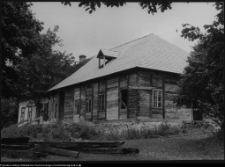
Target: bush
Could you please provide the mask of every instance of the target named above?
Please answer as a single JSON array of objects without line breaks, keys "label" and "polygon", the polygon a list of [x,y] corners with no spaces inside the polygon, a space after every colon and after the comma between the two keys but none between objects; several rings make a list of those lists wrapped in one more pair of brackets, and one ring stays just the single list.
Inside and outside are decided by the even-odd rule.
[{"label": "bush", "polygon": [[79,138],[86,139],[94,139],[97,135],[98,137],[98,134],[94,128],[93,127],[83,126],[80,131]]}]

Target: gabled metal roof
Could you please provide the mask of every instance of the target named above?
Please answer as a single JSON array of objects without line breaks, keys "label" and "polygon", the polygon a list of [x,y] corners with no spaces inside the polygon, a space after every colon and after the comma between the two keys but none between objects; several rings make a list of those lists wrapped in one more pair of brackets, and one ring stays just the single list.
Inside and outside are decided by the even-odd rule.
[{"label": "gabled metal roof", "polygon": [[118,72],[133,68],[138,67],[149,69],[164,71],[181,74],[183,72],[184,68],[187,64],[186,60],[189,54],[185,51],[168,42],[153,34],[151,34],[146,36],[124,44],[113,48],[106,51],[102,54],[111,54],[115,52],[121,52],[117,56],[117,58],[112,60],[103,68],[99,68],[98,59],[96,55],[86,64],[77,71],[56,85],[47,91],[54,90],[82,82],[112,74]]}]

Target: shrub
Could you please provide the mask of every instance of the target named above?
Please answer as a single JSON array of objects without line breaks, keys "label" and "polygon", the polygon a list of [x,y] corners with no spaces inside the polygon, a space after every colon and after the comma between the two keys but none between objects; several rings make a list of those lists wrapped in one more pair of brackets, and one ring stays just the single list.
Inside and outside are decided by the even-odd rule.
[{"label": "shrub", "polygon": [[98,137],[98,134],[94,128],[93,127],[83,126],[82,127],[79,134],[79,138],[86,139],[92,139],[96,137],[97,135]]},{"label": "shrub", "polygon": [[109,132],[108,132],[104,135],[104,139],[107,140],[119,140],[124,139],[123,134],[122,136],[123,132],[122,134],[117,130],[109,130]]},{"label": "shrub", "polygon": [[126,139],[138,139],[142,137],[141,134],[140,130],[133,128],[128,128],[127,130],[127,134]]}]

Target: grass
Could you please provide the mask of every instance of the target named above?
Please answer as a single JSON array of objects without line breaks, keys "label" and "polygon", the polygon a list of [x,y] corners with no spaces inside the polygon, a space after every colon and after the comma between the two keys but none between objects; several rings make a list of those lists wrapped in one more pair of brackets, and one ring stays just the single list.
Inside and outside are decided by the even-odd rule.
[{"label": "grass", "polygon": [[[80,153],[79,157],[76,159],[68,157],[58,156],[54,155],[50,155],[46,158],[39,159],[42,161],[99,161],[140,161],[145,160],[149,161],[160,160],[224,160],[224,146],[222,142],[214,142],[217,140],[210,138],[187,138],[183,137],[179,138],[167,138],[159,137],[161,138],[145,139],[125,140],[123,147],[134,147],[139,148],[140,151],[139,154],[118,155],[102,154],[94,154]],[[11,160],[12,159],[6,158],[2,158],[3,161]],[[31,161],[33,160],[27,159],[23,159],[19,161]]]},{"label": "grass", "polygon": [[186,132],[186,126],[177,127],[179,126],[173,126],[169,124],[165,123],[160,124],[157,128],[156,125],[154,128],[142,127],[139,129],[132,127],[125,129],[121,131],[118,127],[116,128],[108,128],[108,131],[104,132],[102,131],[98,131],[95,127],[91,126],[78,124],[65,125],[60,123],[58,124],[53,124],[42,126],[36,125],[28,126],[30,125],[25,125],[20,128],[14,125],[10,127],[6,128],[1,131],[1,137],[15,137],[28,136],[34,139],[41,139],[49,141],[59,140],[64,141],[68,140],[70,138],[82,139],[87,140],[128,140],[132,139],[153,138],[157,138],[161,136],[166,136],[173,135]]},{"label": "grass", "polygon": [[[93,154],[81,153],[77,159],[62,156],[50,155],[46,158],[39,159],[42,161],[134,161],[149,160],[147,161],[156,160],[224,160],[224,141],[220,137],[219,133],[215,131],[212,127],[208,125],[184,124],[180,126],[175,126],[165,123],[151,129],[144,127],[139,128],[141,129],[129,128],[120,132],[117,128],[113,128],[105,133],[99,131],[92,127],[83,125],[74,124],[70,126],[65,126],[61,124],[49,125],[42,128],[37,126],[31,127],[26,127],[19,129],[22,133],[16,133],[22,135],[33,135],[37,132],[37,138],[44,138],[50,140],[65,140],[69,137],[79,138],[93,140],[122,140],[126,143],[121,147],[130,147],[137,148],[140,150],[139,154],[121,155],[99,154]],[[15,126],[1,132],[3,137],[17,134],[9,130],[18,130]],[[29,159],[22,159],[22,160],[3,157],[2,156],[1,161],[33,161]]]}]

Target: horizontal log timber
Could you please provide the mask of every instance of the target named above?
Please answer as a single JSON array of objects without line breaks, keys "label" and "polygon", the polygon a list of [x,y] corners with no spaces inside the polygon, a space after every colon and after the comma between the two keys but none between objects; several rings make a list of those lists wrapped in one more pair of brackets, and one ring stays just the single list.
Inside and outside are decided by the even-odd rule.
[{"label": "horizontal log timber", "polygon": [[15,158],[34,158],[36,153],[38,153],[34,150],[36,149],[22,150],[13,150],[5,149],[1,149],[1,155],[4,156]]},{"label": "horizontal log timber", "polygon": [[27,150],[31,148],[31,146],[27,144],[12,145],[10,144],[11,145],[8,144],[1,144],[1,148],[4,149],[11,149],[15,150],[13,149]]},{"label": "horizontal log timber", "polygon": [[49,146],[43,145],[39,145],[41,146],[37,146],[35,147],[39,147],[39,151],[43,151],[48,152],[59,155],[69,156],[72,157],[77,158],[79,154],[79,152],[67,150],[56,148]]},{"label": "horizontal log timber", "polygon": [[144,87],[138,86],[140,87],[132,86],[127,87],[130,89],[143,90],[151,90],[155,88],[157,87]]}]

